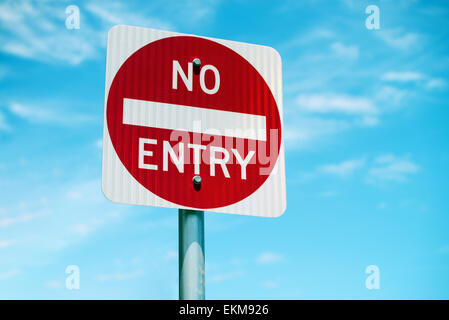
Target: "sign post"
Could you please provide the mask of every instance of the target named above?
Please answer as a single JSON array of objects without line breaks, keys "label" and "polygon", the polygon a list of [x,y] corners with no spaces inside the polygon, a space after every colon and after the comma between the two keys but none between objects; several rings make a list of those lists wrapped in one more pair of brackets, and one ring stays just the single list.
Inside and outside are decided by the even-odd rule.
[{"label": "sign post", "polygon": [[[205,300],[205,272],[204,227],[204,211],[179,209],[178,225],[179,239],[179,300]],[[201,176],[194,176],[192,180],[193,184],[193,188],[196,192],[201,190]]]},{"label": "sign post", "polygon": [[179,209],[179,299],[205,299],[204,211],[278,218],[286,210],[286,195],[283,122],[281,57],[273,48],[264,46],[158,30],[119,25],[109,30],[106,66],[105,101],[102,174],[102,189],[105,196],[113,202]]},{"label": "sign post", "polygon": [[179,209],[179,300],[205,300],[205,266],[204,243],[204,211]]}]

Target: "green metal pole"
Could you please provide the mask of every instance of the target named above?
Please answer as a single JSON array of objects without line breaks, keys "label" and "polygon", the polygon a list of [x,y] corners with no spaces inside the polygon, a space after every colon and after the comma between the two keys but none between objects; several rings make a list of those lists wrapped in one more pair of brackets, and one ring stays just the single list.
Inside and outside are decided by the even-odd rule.
[{"label": "green metal pole", "polygon": [[204,243],[204,211],[179,209],[179,300],[205,300],[205,266]]}]

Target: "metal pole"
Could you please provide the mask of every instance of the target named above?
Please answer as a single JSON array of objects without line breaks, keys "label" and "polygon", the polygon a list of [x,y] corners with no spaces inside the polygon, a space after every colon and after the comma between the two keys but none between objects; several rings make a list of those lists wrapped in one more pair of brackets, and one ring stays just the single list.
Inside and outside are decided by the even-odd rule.
[{"label": "metal pole", "polygon": [[205,300],[205,266],[204,243],[204,211],[179,209],[179,300]]}]

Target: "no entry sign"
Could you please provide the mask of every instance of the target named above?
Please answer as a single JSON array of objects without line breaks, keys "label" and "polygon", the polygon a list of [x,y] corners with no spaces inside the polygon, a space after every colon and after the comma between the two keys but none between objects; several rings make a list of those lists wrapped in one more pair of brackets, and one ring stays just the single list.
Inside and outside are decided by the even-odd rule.
[{"label": "no entry sign", "polygon": [[[105,100],[102,189],[106,197],[115,202],[273,217],[281,215],[286,208],[282,108],[281,63],[279,54],[272,48],[229,41],[127,26],[115,26],[110,30],[108,38]],[[201,177],[201,188],[196,187],[191,180],[195,177]]]}]

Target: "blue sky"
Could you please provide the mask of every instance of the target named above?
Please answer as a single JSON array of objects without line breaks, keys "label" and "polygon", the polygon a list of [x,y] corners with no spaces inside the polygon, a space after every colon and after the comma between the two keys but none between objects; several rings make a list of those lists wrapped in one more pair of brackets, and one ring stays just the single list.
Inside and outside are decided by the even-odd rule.
[{"label": "blue sky", "polygon": [[[287,210],[281,218],[273,219],[207,213],[206,218],[206,297],[210,299],[434,299],[449,298],[449,202],[447,198],[449,185],[448,93],[449,83],[448,4],[444,1],[279,1],[191,1],[1,1],[0,9],[0,298],[74,298],[177,299],[177,210],[114,204],[105,199],[101,191],[101,144],[103,120],[106,39],[107,29],[116,24],[128,24],[272,46],[281,53],[283,66],[287,193]],[[67,30],[65,26],[66,6],[74,4],[80,8],[80,29]],[[367,30],[365,8],[373,4],[380,8],[380,30]],[[380,271],[380,290],[367,290],[365,267],[376,264]],[[77,265],[80,270],[80,290],[66,290],[67,265]]]}]

